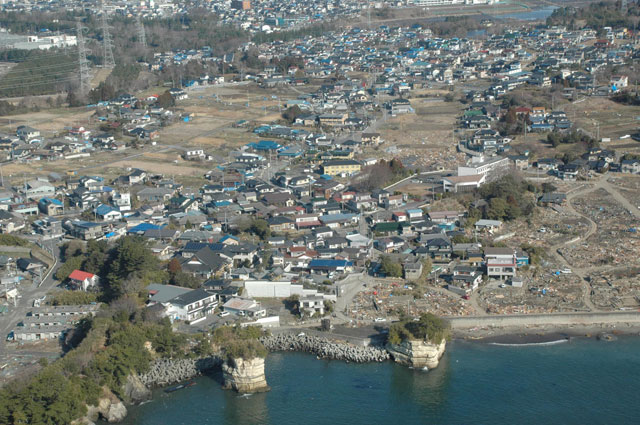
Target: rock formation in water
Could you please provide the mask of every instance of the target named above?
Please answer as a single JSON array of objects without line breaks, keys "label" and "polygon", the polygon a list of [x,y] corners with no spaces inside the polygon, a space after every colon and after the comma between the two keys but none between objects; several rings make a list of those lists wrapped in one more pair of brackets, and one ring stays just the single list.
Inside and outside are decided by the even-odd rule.
[{"label": "rock formation in water", "polygon": [[264,367],[265,359],[260,357],[249,359],[235,358],[226,360],[222,366],[225,389],[232,389],[240,393],[251,393],[267,391],[269,390],[266,380]]},{"label": "rock formation in water", "polygon": [[432,369],[437,367],[440,359],[444,353],[447,340],[443,339],[440,344],[435,344],[422,340],[408,340],[398,344],[387,344],[387,350],[395,362],[414,368],[425,368]]}]

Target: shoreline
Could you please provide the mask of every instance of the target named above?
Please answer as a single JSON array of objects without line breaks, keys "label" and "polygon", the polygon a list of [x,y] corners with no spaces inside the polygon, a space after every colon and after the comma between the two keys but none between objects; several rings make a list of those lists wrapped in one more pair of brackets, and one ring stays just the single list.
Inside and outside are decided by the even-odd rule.
[{"label": "shoreline", "polygon": [[503,327],[489,327],[465,329],[454,329],[453,334],[453,340],[466,342],[517,345],[547,344],[554,341],[569,340],[576,338],[601,338],[608,335],[613,337],[624,336],[640,336],[640,325],[635,323],[620,323],[616,324],[566,325],[515,326]]}]

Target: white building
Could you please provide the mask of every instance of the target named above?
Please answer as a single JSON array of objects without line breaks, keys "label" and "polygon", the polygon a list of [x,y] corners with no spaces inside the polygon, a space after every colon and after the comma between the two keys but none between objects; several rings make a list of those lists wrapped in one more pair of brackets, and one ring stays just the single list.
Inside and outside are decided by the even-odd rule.
[{"label": "white building", "polygon": [[510,161],[507,157],[496,156],[487,159],[484,157],[473,157],[471,162],[467,165],[458,167],[458,176],[486,175],[487,181],[490,181],[500,177],[508,172],[510,168]]},{"label": "white building", "polygon": [[213,313],[218,304],[215,295],[209,293],[202,289],[196,289],[177,296],[162,304],[166,307],[166,314],[173,320],[179,320],[188,321],[192,324],[200,322]]}]

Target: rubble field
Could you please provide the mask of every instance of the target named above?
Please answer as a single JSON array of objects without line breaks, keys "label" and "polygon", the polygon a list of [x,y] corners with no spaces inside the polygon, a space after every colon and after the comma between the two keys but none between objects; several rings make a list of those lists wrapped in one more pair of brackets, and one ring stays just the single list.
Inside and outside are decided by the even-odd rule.
[{"label": "rubble field", "polygon": [[498,235],[506,235],[511,233],[515,234],[506,240],[507,244],[511,246],[518,247],[527,244],[546,247],[566,242],[582,234],[588,230],[589,224],[584,218],[574,215],[563,207],[549,208],[538,208],[535,215],[529,219],[530,224],[525,220],[515,220],[504,224],[503,227]]},{"label": "rubble field", "polygon": [[581,241],[575,245],[562,248],[562,254],[567,261],[575,267],[582,268],[636,264],[640,250],[640,238],[637,232],[637,220],[604,189],[600,189],[575,199],[571,203],[577,211],[592,219],[598,225],[598,230],[587,239]]},{"label": "rubble field", "polygon": [[640,308],[640,267],[628,267],[597,272],[590,276],[590,284],[592,289],[591,300],[596,307],[607,310],[615,310],[636,309]]},{"label": "rubble field", "polygon": [[348,315],[356,321],[371,321],[377,318],[397,317],[399,311],[407,312],[412,316],[417,316],[422,313],[429,312],[441,316],[464,316],[476,314],[473,307],[458,295],[437,287],[426,287],[418,293],[418,289],[397,279],[391,280],[378,279],[374,282],[370,283],[365,291],[360,292],[352,301],[348,310]]},{"label": "rubble field", "polygon": [[478,292],[478,305],[491,314],[524,314],[547,313],[580,311],[585,309],[581,279],[577,276],[572,274],[560,274],[546,273],[533,277],[529,273],[521,274],[525,279],[526,284],[521,288],[512,287],[508,285],[502,288],[495,284],[489,284],[480,288]]}]

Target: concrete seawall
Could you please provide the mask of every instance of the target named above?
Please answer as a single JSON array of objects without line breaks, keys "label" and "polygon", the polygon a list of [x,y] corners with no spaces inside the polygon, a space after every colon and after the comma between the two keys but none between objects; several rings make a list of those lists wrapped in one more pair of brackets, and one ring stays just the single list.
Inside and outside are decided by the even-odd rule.
[{"label": "concrete seawall", "polygon": [[532,326],[581,326],[626,324],[640,325],[640,312],[610,312],[608,313],[571,313],[549,314],[516,315],[508,316],[479,316],[457,317],[447,318],[451,324],[453,330],[461,330],[479,327],[493,327],[502,328]]}]

